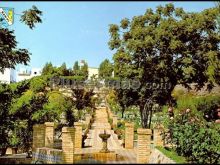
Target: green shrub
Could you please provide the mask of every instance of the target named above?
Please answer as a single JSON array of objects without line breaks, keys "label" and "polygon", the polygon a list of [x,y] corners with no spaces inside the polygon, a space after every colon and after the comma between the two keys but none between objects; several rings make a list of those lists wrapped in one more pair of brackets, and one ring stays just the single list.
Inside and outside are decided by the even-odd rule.
[{"label": "green shrub", "polygon": [[213,121],[217,119],[218,118],[216,109],[220,106],[220,96],[218,95],[209,95],[196,97],[194,96],[187,95],[180,98],[179,99],[177,102],[177,109],[182,112],[184,111],[188,108],[192,110],[192,113],[197,114],[204,116],[202,117],[208,121]]},{"label": "green shrub", "polygon": [[180,88],[175,88],[172,93],[172,95],[175,99],[179,99],[181,97],[186,94],[185,90]]},{"label": "green shrub", "polygon": [[208,123],[201,120],[192,114],[188,113],[184,113],[180,115],[175,117],[174,120],[171,120],[170,123],[169,139],[172,144],[174,144],[174,148],[176,152],[180,155],[185,157],[190,161],[194,163],[220,163],[220,158],[219,160],[220,154],[220,129],[213,123]]},{"label": "green shrub", "polygon": [[208,95],[210,96],[203,97],[198,101],[197,110],[203,113],[204,118],[208,121],[214,121],[214,120],[218,119],[217,113],[217,109],[220,105],[220,96],[216,95]]}]

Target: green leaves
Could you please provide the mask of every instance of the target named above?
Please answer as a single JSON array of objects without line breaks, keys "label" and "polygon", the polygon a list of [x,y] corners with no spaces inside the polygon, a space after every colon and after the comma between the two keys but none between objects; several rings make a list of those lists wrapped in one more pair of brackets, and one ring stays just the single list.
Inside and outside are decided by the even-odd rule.
[{"label": "green leaves", "polygon": [[[21,49],[17,48],[17,43],[16,39],[14,35],[14,31],[8,30],[9,29],[0,28],[0,57],[1,55],[0,62],[0,72],[3,72],[5,68],[16,68],[14,67],[18,64],[22,64],[27,65],[27,64],[30,60],[30,56],[31,54],[25,49]],[[40,17],[42,14],[43,13],[39,10],[38,10],[36,6],[33,6],[32,9],[31,9],[24,11],[22,16],[21,17],[21,22],[23,22],[29,26],[32,30],[34,28],[36,23],[41,23],[42,21]]]},{"label": "green leaves", "polygon": [[[214,8],[207,9],[201,12],[186,12],[181,8],[175,8],[173,4],[169,3],[164,6],[158,6],[156,12],[151,9],[147,9],[143,15],[135,16],[130,20],[123,19],[120,26],[113,24],[109,27],[110,37],[109,45],[111,50],[117,50],[114,56],[115,70],[120,78],[128,78],[132,76],[141,82],[141,87],[138,91],[138,100],[144,104],[144,101],[154,96],[159,104],[163,104],[172,102],[171,92],[175,86],[179,83],[187,86],[192,83],[196,83],[197,87],[200,88],[207,82],[209,87],[212,88],[214,83],[219,83],[220,72],[220,64],[219,66],[220,56],[219,52],[220,34],[218,28],[216,25],[216,19],[220,12]],[[171,88],[163,91],[154,89],[146,89],[146,82],[155,83],[155,82],[160,83],[165,80],[171,84]],[[120,63],[121,58],[118,53],[122,50],[131,57],[129,61],[123,61],[125,64]],[[129,70],[131,74],[127,74]],[[139,109],[143,110],[143,106]]]},{"label": "green leaves", "polygon": [[16,64],[25,64],[25,66],[30,59],[30,55],[32,55],[25,49],[18,49],[17,46],[17,42],[14,35],[14,31],[11,31],[7,29],[2,29],[1,27],[0,32],[0,57],[1,55],[0,62],[0,72],[3,72],[5,68],[15,68]]},{"label": "green leaves", "polygon": [[101,79],[105,79],[109,77],[112,77],[113,71],[113,67],[109,60],[107,59],[106,59],[100,64],[99,69],[99,76]]},{"label": "green leaves", "polygon": [[34,28],[36,23],[42,23],[41,17],[39,16],[42,16],[42,11],[39,10],[36,6],[32,6],[32,9],[31,9],[24,11],[22,16],[21,17],[20,21],[26,23],[24,24],[28,25],[29,28],[32,29]]},{"label": "green leaves", "polygon": [[[121,23],[121,26],[120,27],[124,29],[126,29],[129,25],[130,22],[128,18],[123,18],[125,19],[122,19],[120,23]],[[113,27],[112,26],[111,28],[113,28],[109,30],[112,32],[114,31]],[[117,28],[114,30],[119,30]]]},{"label": "green leaves", "polygon": [[[214,123],[217,118],[216,114],[216,110],[219,104],[220,99],[219,95],[213,96],[211,95],[198,97],[186,95],[178,98],[177,107],[175,110],[175,116],[173,120],[169,120],[168,125],[171,135],[172,135],[170,139],[172,143],[175,147],[173,148],[179,153],[177,154],[182,155],[187,158],[189,162],[196,163],[206,163],[210,164],[215,163],[219,164],[220,148],[220,138],[219,140],[220,132],[219,125]],[[188,107],[191,111],[185,111]]]}]

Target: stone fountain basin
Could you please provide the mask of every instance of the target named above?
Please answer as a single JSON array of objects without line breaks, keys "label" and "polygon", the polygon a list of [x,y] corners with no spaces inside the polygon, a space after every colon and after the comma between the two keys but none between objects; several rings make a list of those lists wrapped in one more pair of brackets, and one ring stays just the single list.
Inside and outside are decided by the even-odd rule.
[{"label": "stone fountain basin", "polygon": [[104,140],[106,140],[112,135],[108,134],[99,134],[99,137]]}]

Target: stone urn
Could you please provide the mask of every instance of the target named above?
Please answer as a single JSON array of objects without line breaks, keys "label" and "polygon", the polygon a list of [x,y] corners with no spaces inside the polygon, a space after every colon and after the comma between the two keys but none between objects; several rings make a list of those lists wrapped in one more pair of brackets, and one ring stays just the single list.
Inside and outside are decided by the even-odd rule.
[{"label": "stone urn", "polygon": [[107,143],[108,137],[109,139],[111,135],[106,133],[105,129],[104,132],[105,133],[99,134],[99,136],[102,140],[103,144],[103,148],[99,151],[102,153],[106,153],[110,152],[107,147]]}]

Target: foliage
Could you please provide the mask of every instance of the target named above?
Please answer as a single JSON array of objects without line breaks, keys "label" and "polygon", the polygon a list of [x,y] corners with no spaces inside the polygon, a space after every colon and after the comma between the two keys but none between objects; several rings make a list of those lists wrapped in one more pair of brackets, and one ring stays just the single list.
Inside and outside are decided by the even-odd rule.
[{"label": "foliage", "polygon": [[198,102],[197,110],[203,113],[203,117],[208,121],[213,121],[217,119],[218,119],[217,108],[220,107],[220,96],[218,95],[209,95],[211,96],[202,97]]},{"label": "foliage", "polygon": [[219,160],[220,155],[219,150],[220,152],[220,141],[219,137],[220,135],[219,126],[212,123],[209,123],[205,122],[203,118],[190,112],[185,111],[178,115],[172,120],[171,120],[169,124],[170,132],[170,139],[171,143],[175,146],[174,148],[176,152],[180,155],[185,157],[190,161],[194,163],[212,163],[210,164],[217,163],[218,165],[220,158]]},{"label": "foliage", "polygon": [[186,94],[186,92],[182,89],[174,88],[174,90],[172,92],[172,96],[177,100],[182,96]]},{"label": "foliage", "polygon": [[99,77],[102,79],[104,79],[108,77],[112,77],[113,67],[109,60],[107,59],[106,59],[100,64],[99,69]]},{"label": "foliage", "polygon": [[12,96],[12,92],[9,85],[5,84],[0,84],[0,117],[0,137],[1,135],[0,142],[0,147],[2,147],[7,146],[9,142],[8,141],[8,134],[10,130],[11,124],[13,124],[9,121],[11,121],[11,118],[9,114],[9,107],[11,102]]},{"label": "foliage", "polygon": [[20,139],[15,133],[10,136],[12,137],[9,137],[9,145],[13,147],[18,147],[18,146],[20,142]]},{"label": "foliage", "polygon": [[63,63],[58,69],[58,75],[62,76],[60,75],[65,76],[69,76],[70,75],[69,71],[66,66],[66,63]]},{"label": "foliage", "polygon": [[81,68],[78,64],[78,62],[77,60],[74,64],[74,65],[73,69],[67,69],[66,63],[65,62],[59,67],[55,67],[50,61],[49,63],[47,62],[43,68],[42,73],[42,75],[46,75],[63,77],[70,79],[72,77],[82,77],[83,79],[87,79],[88,77],[88,65],[86,62]]},{"label": "foliage", "polygon": [[192,113],[196,113],[198,116],[198,113],[200,113],[202,117],[208,121],[215,121],[217,118],[218,120],[217,111],[218,106],[219,108],[220,102],[220,96],[218,95],[212,95],[200,96],[195,97],[195,96],[194,96],[187,95],[180,97],[177,102],[177,109],[184,111],[185,110],[188,108],[192,110]]},{"label": "foliage", "polygon": [[30,29],[33,29],[34,28],[36,23],[42,23],[41,17],[42,15],[42,11],[40,11],[37,7],[33,5],[31,9],[24,11],[23,10],[23,15],[21,17],[21,22],[23,22],[27,25],[28,25]]},{"label": "foliage", "polygon": [[[140,106],[142,122],[142,127],[146,128],[150,128],[152,109],[153,104],[165,105],[166,104],[173,105],[175,101],[172,96],[172,91],[177,84],[181,84],[185,87],[189,88],[189,84],[196,83],[197,90],[201,88],[208,82],[208,89],[212,88],[214,83],[218,83],[219,66],[219,49],[220,33],[216,26],[216,19],[219,13],[218,8],[213,8],[207,9],[201,12],[186,12],[181,8],[175,8],[173,4],[169,3],[164,6],[158,6],[156,10],[148,9],[146,11],[143,15],[133,17],[132,20],[122,19],[120,27],[119,25],[111,24],[109,30],[111,38],[110,37],[109,46],[111,50],[116,50],[116,54],[114,55],[116,65],[120,64],[121,58],[125,64],[121,68],[117,66],[117,70],[123,70],[117,77],[130,79],[134,78],[140,82],[140,87],[132,92],[138,92],[133,98],[133,103]],[[156,83],[160,84],[165,83],[170,85],[166,89],[156,88],[158,89],[148,88],[146,84],[148,82],[151,84]],[[148,103],[150,99],[152,103]]]},{"label": "foliage", "polygon": [[48,116],[47,119],[48,123],[50,121],[52,122],[57,121],[55,122],[60,122],[61,115],[64,111],[65,112],[72,107],[72,103],[70,99],[66,97],[61,93],[57,91],[52,91],[47,94],[48,98],[48,102],[43,106],[43,110],[39,111],[36,113],[35,114],[35,118],[44,118],[44,116]]},{"label": "foliage", "polygon": [[79,69],[80,71],[80,67],[77,60],[74,64],[73,69],[74,75],[78,75]]},{"label": "foliage", "polygon": [[71,89],[72,91],[72,96],[74,99],[73,101],[76,108],[76,109],[81,110],[85,108],[86,107],[94,107],[94,103],[92,101],[92,96],[94,95],[93,90],[93,89],[88,90],[84,88],[73,88]]},{"label": "foliage", "polygon": [[48,80],[46,76],[36,76],[38,77],[33,77],[30,81],[30,88],[32,91],[36,93],[40,92],[44,92],[46,87],[48,86]]},{"label": "foliage", "polygon": [[[219,11],[219,15],[217,19],[218,25],[219,30],[220,28],[220,13]],[[219,10],[220,12],[220,2],[218,0],[216,3],[216,6]]]},{"label": "foliage", "polygon": [[89,64],[85,63],[84,64],[81,68],[81,74],[86,80],[88,77],[88,65]]},{"label": "foliage", "polygon": [[155,147],[165,155],[176,162],[176,163],[180,163],[184,164],[187,163],[186,159],[184,157],[180,156],[174,151],[172,149],[164,148],[160,146],[157,146]]},{"label": "foliage", "polygon": [[27,62],[29,62],[31,54],[25,49],[21,49],[17,48],[17,43],[16,38],[14,35],[14,31],[11,31],[7,29],[0,28],[0,56],[1,54],[0,63],[0,72],[3,72],[5,68],[15,68],[16,64],[22,64],[27,65]]},{"label": "foliage", "polygon": [[[27,65],[30,59],[30,52],[26,49],[21,49],[17,47],[17,43],[16,38],[14,35],[14,32],[15,31],[4,28],[0,28],[0,56],[1,54],[0,63],[0,72],[2,72],[6,69],[4,68],[16,68],[14,67],[18,64],[22,64]],[[28,25],[31,29],[35,26],[36,23],[41,22],[42,22],[40,17],[42,13],[40,10],[38,10],[36,6],[33,6],[33,8],[23,12],[23,14],[21,17],[21,22],[23,22]]]},{"label": "foliage", "polygon": [[50,61],[49,63],[47,62],[43,68],[42,71],[42,75],[51,75],[55,73],[55,69]]}]

